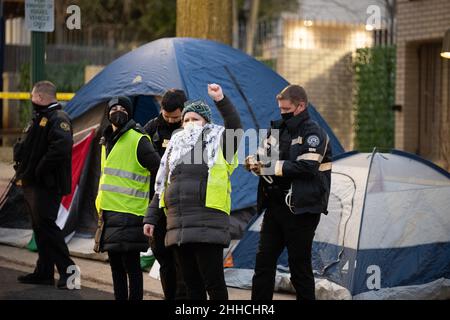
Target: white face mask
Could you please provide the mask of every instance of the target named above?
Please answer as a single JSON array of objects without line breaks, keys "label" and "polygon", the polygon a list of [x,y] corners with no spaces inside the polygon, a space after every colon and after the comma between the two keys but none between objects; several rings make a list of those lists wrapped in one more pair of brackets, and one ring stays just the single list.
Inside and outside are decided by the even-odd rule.
[{"label": "white face mask", "polygon": [[203,127],[200,121],[192,121],[194,122],[190,122],[184,125],[184,129],[190,131],[192,131],[196,129],[201,128]]}]

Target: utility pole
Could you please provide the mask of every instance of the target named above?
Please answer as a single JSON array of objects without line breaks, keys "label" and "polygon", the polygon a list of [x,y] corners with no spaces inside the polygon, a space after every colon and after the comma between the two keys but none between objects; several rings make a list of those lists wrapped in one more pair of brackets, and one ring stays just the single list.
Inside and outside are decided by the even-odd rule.
[{"label": "utility pole", "polygon": [[32,31],[31,34],[31,86],[33,87],[36,82],[40,81],[45,79],[45,51],[46,33],[37,31]]},{"label": "utility pole", "polygon": [[[5,28],[4,7],[4,0],[0,0],[0,91],[4,92],[3,91],[3,81],[4,63],[5,41]],[[3,99],[0,99],[0,128],[3,128]]]},{"label": "utility pole", "polygon": [[46,32],[54,32],[54,0],[25,0],[25,15],[27,27],[31,32],[31,87],[38,81],[44,80],[45,76],[45,60]]}]

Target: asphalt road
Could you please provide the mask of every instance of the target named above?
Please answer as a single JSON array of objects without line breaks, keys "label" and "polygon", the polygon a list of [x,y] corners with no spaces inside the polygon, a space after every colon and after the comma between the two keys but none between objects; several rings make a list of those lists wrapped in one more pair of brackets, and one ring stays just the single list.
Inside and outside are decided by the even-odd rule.
[{"label": "asphalt road", "polygon": [[23,275],[24,273],[16,270],[0,267],[0,300],[113,300],[114,298],[111,293],[89,288],[83,287],[79,290],[60,290],[55,287],[50,286],[21,284],[16,280],[19,275]]}]

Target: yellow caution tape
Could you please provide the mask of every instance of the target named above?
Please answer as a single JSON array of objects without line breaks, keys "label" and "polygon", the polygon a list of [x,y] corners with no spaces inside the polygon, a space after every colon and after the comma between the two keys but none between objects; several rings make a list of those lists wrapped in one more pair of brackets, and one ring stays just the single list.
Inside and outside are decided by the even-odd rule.
[{"label": "yellow caution tape", "polygon": [[[24,92],[0,92],[0,99],[17,100],[29,100],[30,98],[30,93]],[[57,93],[57,100],[64,101],[68,101],[72,99],[75,95],[74,93]]]},{"label": "yellow caution tape", "polygon": [[57,93],[57,100],[64,101],[68,101],[72,99],[75,95],[75,93]]}]

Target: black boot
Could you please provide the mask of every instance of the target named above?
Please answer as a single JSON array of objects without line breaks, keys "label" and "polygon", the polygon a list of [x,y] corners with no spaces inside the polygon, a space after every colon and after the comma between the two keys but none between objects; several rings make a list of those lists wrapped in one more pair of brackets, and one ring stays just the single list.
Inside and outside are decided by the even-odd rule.
[{"label": "black boot", "polygon": [[70,288],[68,286],[68,284],[69,276],[60,276],[60,278],[57,282],[57,288],[63,290],[78,290],[80,289],[76,287]]},{"label": "black boot", "polygon": [[54,285],[54,279],[52,278],[42,278],[44,277],[38,275],[35,273],[32,273],[24,275],[18,277],[17,280],[21,283],[27,284],[46,285]]}]

